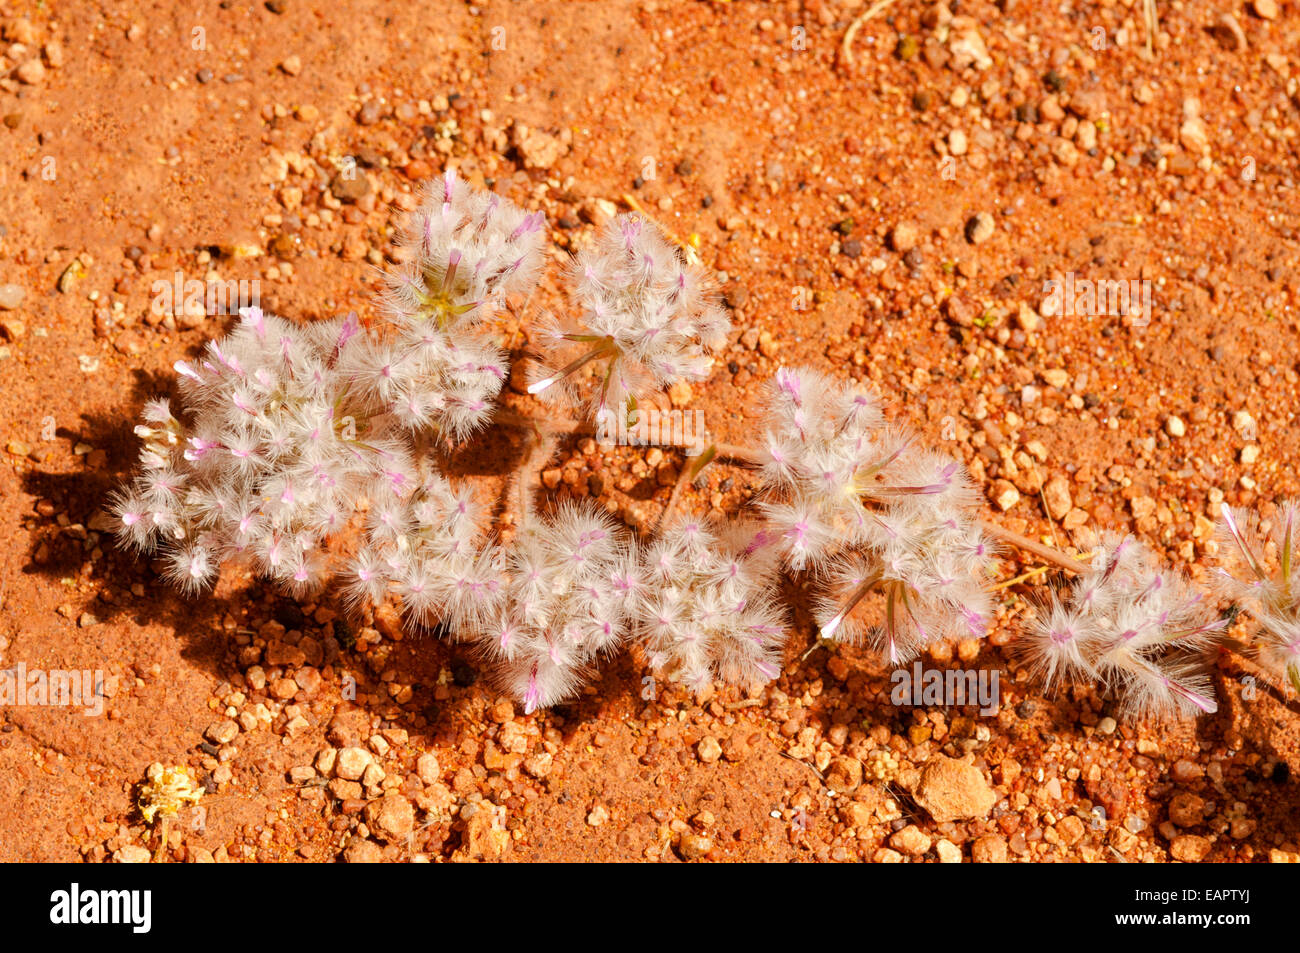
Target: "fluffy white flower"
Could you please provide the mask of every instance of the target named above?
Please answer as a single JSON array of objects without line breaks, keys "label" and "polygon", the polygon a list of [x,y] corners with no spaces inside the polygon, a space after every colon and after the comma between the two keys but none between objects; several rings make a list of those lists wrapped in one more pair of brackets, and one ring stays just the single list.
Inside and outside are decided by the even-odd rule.
[{"label": "fluffy white flower", "polygon": [[[390,273],[383,308],[387,320],[367,329],[355,315],[302,327],[248,307],[238,328],[227,337],[209,342],[197,362],[177,362],[183,410],[179,418],[165,400],[150,401],[135,432],[143,439],[142,473],[111,501],[123,542],[145,552],[161,546],[169,561],[168,576],[190,590],[211,584],[224,560],[242,559],[297,593],[319,585],[327,568],[320,543],[344,527],[359,500],[367,497],[380,513],[398,514],[411,526],[421,525],[410,499],[416,491],[437,495],[422,483],[413,456],[412,432],[426,430],[459,440],[487,422],[508,370],[503,353],[477,333],[477,325],[506,294],[530,290],[542,261],[541,216],[526,214],[501,198],[472,190],[450,172],[431,189],[407,226],[410,262],[401,273]],[[416,560],[405,567],[404,585],[409,609],[424,622],[443,604],[459,615],[441,580],[425,585],[434,567]],[[372,525],[376,539],[393,543],[405,530],[392,527],[389,537]],[[376,575],[369,591],[384,591]]]},{"label": "fluffy white flower", "polygon": [[464,633],[490,658],[500,663],[503,685],[523,704],[526,712],[563,702],[575,694],[601,658],[614,652],[625,638],[629,612],[638,589],[634,544],[603,514],[590,505],[562,507],[550,520],[538,520],[522,525],[512,547],[497,559],[503,578],[503,595],[498,610]]},{"label": "fluffy white flower", "polygon": [[457,637],[463,629],[473,629],[498,610],[504,594],[497,552],[483,543],[480,510],[469,490],[457,490],[440,475],[429,474],[404,498],[383,493],[369,509],[364,546],[349,566],[345,595],[352,603],[380,603],[390,593],[400,600],[408,621],[426,630],[444,622]]},{"label": "fluffy white flower", "polygon": [[[700,267],[690,264],[654,223],[635,215],[622,215],[603,227],[590,247],[581,251],[568,272],[575,300],[582,309],[579,317],[555,323],[544,331],[545,362],[535,373],[529,392],[583,402],[598,423],[611,414],[626,416],[652,392],[680,381],[706,379],[712,363],[706,352],[722,345],[730,325]],[[575,374],[591,363],[597,370],[595,382],[581,381]]]},{"label": "fluffy white flower", "polygon": [[771,387],[762,469],[766,498],[761,504],[786,563],[794,570],[812,569],[827,578],[816,612],[823,637],[870,644],[894,663],[908,659],[928,645],[947,638],[982,637],[991,616],[991,602],[983,587],[993,553],[975,518],[978,499],[963,466],[944,455],[915,448],[915,435],[886,423],[875,398],[811,370],[781,368]]},{"label": "fluffy white flower", "polygon": [[339,370],[342,360],[359,342],[360,329],[355,315],[303,329],[250,308],[233,334],[209,343],[198,362],[180,364],[180,388],[190,425],[182,424],[165,401],[150,402],[137,433],[144,441],[141,473],[130,490],[117,495],[113,502],[122,541],[146,552],[161,546],[169,563],[168,577],[189,590],[210,585],[224,560],[242,559],[293,591],[301,592],[320,584],[325,568],[319,545],[343,524],[363,492],[377,482],[398,498],[406,492],[413,466],[404,440],[387,418],[341,416],[350,386]]},{"label": "fluffy white flower", "polygon": [[1223,504],[1218,532],[1221,564],[1213,576],[1222,595],[1241,603],[1258,623],[1257,652],[1260,662],[1271,675],[1300,691],[1300,539],[1300,502],[1287,500],[1278,504],[1272,518],[1266,522],[1253,512]]},{"label": "fluffy white flower", "polygon": [[480,320],[488,309],[509,294],[531,292],[543,261],[543,213],[526,213],[498,195],[476,191],[449,170],[426,190],[422,201],[409,220],[400,240],[409,253],[409,262],[403,269],[386,274],[387,292],[386,299],[395,320],[417,331],[431,325],[440,330],[466,326]]},{"label": "fluffy white flower", "polygon": [[893,665],[912,659],[928,646],[941,641],[983,637],[992,618],[992,601],[982,571],[990,546],[976,527],[959,524],[935,523],[895,516],[887,528],[883,518],[877,543],[833,559],[828,573],[829,581],[815,609],[823,638],[869,645]]},{"label": "fluffy white flower", "polygon": [[1100,539],[1091,569],[1073,582],[1066,600],[1054,595],[1051,603],[1020,640],[1020,651],[1028,658],[1033,672],[1050,687],[1068,681],[1098,681],[1115,693],[1128,717],[1160,719],[1211,712],[1218,708],[1200,655],[1224,626],[1200,593],[1196,593],[1183,575],[1160,565],[1152,550],[1131,538],[1107,534]]},{"label": "fluffy white flower", "polygon": [[763,685],[777,677],[786,635],[783,610],[777,605],[773,592],[779,567],[776,556],[756,525],[739,523],[720,531],[690,519],[678,522],[642,551],[641,574],[644,587],[633,608],[633,633],[657,674],[700,691],[716,678],[748,686]]}]

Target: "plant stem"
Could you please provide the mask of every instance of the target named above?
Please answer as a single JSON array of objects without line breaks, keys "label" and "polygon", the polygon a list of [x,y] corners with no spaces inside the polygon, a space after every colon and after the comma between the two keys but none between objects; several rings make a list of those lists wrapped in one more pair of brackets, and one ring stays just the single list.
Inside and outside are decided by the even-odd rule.
[{"label": "plant stem", "polygon": [[988,522],[980,520],[980,528],[989,535],[1022,550],[1033,554],[1061,568],[1076,574],[1086,573],[1091,568],[1080,561],[1057,550],[1052,547],[1015,532]]},{"label": "plant stem", "polygon": [[529,439],[532,444],[531,450],[517,472],[519,512],[519,518],[516,524],[518,529],[524,529],[532,520],[532,492],[531,479],[534,471],[539,471],[554,451],[554,441],[550,435],[544,435],[534,427]]},{"label": "plant stem", "polygon": [[658,532],[669,523],[671,517],[679,502],[686,485],[691,481],[692,466],[683,466],[668,502],[655,525],[655,531]]},{"label": "plant stem", "polygon": [[[1076,574],[1086,573],[1090,567],[1078,560],[1052,547],[982,519],[978,524],[985,533],[1020,550],[1030,553],[1058,567]],[[505,425],[533,428],[544,428],[555,433],[593,433],[597,430],[592,423],[560,417],[554,417],[541,421],[504,407],[498,407],[495,419]],[[763,460],[755,450],[738,444],[714,443],[712,447],[717,457],[752,466],[760,466]],[[680,478],[668,508],[674,507],[674,500],[683,488]],[[691,468],[683,468],[683,477]]]}]

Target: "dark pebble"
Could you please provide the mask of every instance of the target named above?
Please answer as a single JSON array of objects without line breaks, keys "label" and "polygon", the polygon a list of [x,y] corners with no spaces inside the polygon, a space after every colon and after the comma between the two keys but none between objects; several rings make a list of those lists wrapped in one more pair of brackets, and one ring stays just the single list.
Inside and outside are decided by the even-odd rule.
[{"label": "dark pebble", "polygon": [[841,250],[842,254],[851,259],[857,259],[860,255],[862,251],[862,242],[856,239],[851,239],[842,243]]},{"label": "dark pebble", "polygon": [[206,84],[212,80],[213,74],[211,70],[207,68],[203,68],[197,72],[196,77],[197,81],[201,84]]},{"label": "dark pebble", "polygon": [[459,687],[470,687],[476,683],[478,679],[478,674],[475,669],[463,662],[455,662],[452,667],[453,681]]},{"label": "dark pebble", "polygon": [[298,605],[291,603],[283,603],[276,608],[274,615],[276,621],[287,629],[301,629],[304,625],[306,617]]}]

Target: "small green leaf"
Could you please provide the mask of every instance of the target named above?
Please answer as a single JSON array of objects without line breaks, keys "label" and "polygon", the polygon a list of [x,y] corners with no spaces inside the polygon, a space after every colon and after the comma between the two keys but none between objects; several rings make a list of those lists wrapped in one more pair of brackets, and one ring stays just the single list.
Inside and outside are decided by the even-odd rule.
[{"label": "small green leaf", "polygon": [[717,456],[717,449],[715,445],[710,445],[708,449],[701,453],[693,465],[690,474],[690,480],[694,481],[703,470]]}]

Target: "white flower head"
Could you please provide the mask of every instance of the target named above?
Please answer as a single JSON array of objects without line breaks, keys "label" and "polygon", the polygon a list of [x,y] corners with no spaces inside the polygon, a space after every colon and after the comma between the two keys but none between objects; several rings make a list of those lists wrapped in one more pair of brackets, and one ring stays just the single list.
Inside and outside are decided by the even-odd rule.
[{"label": "white flower head", "polygon": [[1264,521],[1257,513],[1223,504],[1218,532],[1220,563],[1213,576],[1218,591],[1224,596],[1241,603],[1257,622],[1256,650],[1260,663],[1273,678],[1300,691],[1300,501],[1286,500],[1278,504],[1271,519]]},{"label": "white flower head", "polygon": [[991,602],[984,588],[994,550],[975,520],[978,498],[962,465],[947,456],[918,448],[915,434],[886,422],[875,397],[804,368],[781,368],[771,386],[762,461],[765,498],[760,505],[780,543],[781,554],[791,570],[813,570],[826,581],[816,612],[823,637],[870,644],[892,662],[904,661],[938,640],[983,636],[991,617]]},{"label": "white flower head", "polygon": [[656,673],[698,691],[716,679],[747,686],[764,685],[778,676],[786,633],[784,615],[775,598],[777,561],[759,525],[740,522],[722,531],[693,519],[682,519],[642,550],[641,571],[645,589],[633,608],[633,633]]},{"label": "white flower head", "polygon": [[503,685],[529,712],[569,700],[585,682],[599,660],[617,650],[625,638],[628,616],[639,587],[635,574],[635,552],[632,542],[605,514],[590,504],[562,506],[550,519],[539,519],[523,525],[511,548],[500,554],[502,598],[494,610],[465,631],[485,655],[499,664]]},{"label": "white flower head", "polygon": [[1064,599],[1054,594],[1051,603],[1022,637],[1019,650],[1030,662],[1031,670],[1049,687],[1072,681],[1100,682],[1116,695],[1126,716],[1157,720],[1213,712],[1217,707],[1205,670],[1203,654],[1225,624],[1182,574],[1161,565],[1152,550],[1130,537],[1104,534],[1099,540],[1091,569],[1076,579]]},{"label": "white flower head", "polygon": [[[704,380],[713,364],[706,352],[722,345],[730,325],[701,267],[690,263],[653,222],[636,215],[623,215],[604,225],[591,246],[580,252],[568,273],[580,314],[574,319],[556,322],[544,330],[545,363],[535,371],[529,391],[549,398],[564,395],[582,402],[598,423],[610,415],[628,415],[653,392],[683,380]],[[595,379],[586,382],[575,375],[590,365]]]}]

